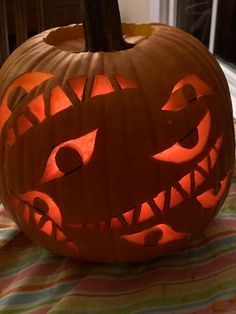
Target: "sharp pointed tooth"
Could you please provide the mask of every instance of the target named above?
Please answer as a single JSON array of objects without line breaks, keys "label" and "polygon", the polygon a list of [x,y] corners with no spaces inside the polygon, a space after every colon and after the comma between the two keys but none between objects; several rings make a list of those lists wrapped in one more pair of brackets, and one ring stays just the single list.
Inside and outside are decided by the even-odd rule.
[{"label": "sharp pointed tooth", "polygon": [[34,220],[37,226],[38,226],[41,220],[42,216],[42,214],[37,213],[39,212],[34,212],[33,216],[34,218]]},{"label": "sharp pointed tooth", "polygon": [[149,204],[145,202],[141,205],[141,209],[139,217],[139,222],[143,222],[146,221],[155,216]]},{"label": "sharp pointed tooth", "polygon": [[52,234],[53,229],[53,225],[52,221],[48,220],[47,220],[44,225],[41,229],[41,231],[49,236],[53,235]]},{"label": "sharp pointed tooth", "polygon": [[64,233],[58,228],[56,228],[56,238],[58,241],[62,241],[66,240],[66,237]]},{"label": "sharp pointed tooth", "polygon": [[123,214],[124,217],[127,223],[130,225],[133,223],[134,219],[134,215],[135,209],[133,209]]},{"label": "sharp pointed tooth", "polygon": [[164,210],[165,198],[165,191],[161,192],[154,198],[154,201],[158,208],[162,211]]},{"label": "sharp pointed tooth", "polygon": [[30,219],[30,209],[28,205],[26,204],[25,203],[23,209],[23,213],[24,221],[27,223],[29,223]]},{"label": "sharp pointed tooth", "polygon": [[197,170],[195,170],[194,173],[195,187],[195,191],[197,187],[200,186],[205,179],[205,177]]},{"label": "sharp pointed tooth", "polygon": [[41,228],[42,228],[47,220],[47,217],[44,215],[43,214],[38,224],[38,227]]},{"label": "sharp pointed tooth", "polygon": [[122,227],[123,227],[123,225],[117,217],[115,217],[111,219],[111,229],[118,229]]},{"label": "sharp pointed tooth", "polygon": [[206,174],[208,174],[210,169],[209,168],[208,159],[207,155],[202,161],[198,163],[198,165],[202,170],[206,172]]},{"label": "sharp pointed tooth", "polygon": [[137,205],[134,211],[133,221],[133,225],[134,224],[138,223],[141,210],[141,205]]},{"label": "sharp pointed tooth", "polygon": [[215,148],[219,151],[220,148],[222,144],[223,140],[223,133],[217,140],[215,146]]},{"label": "sharp pointed tooth", "polygon": [[175,187],[172,187],[171,190],[170,203],[169,207],[170,205],[170,208],[174,207],[178,205],[183,202],[184,198],[178,191]]},{"label": "sharp pointed tooth", "polygon": [[191,194],[191,175],[189,172],[188,174],[181,178],[178,183],[179,183],[180,187],[189,195]]},{"label": "sharp pointed tooth", "polygon": [[215,148],[212,148],[209,154],[210,164],[211,169],[213,169],[217,161],[218,155],[217,150],[216,152]]},{"label": "sharp pointed tooth", "polygon": [[117,217],[122,224],[126,226],[128,225],[128,224],[124,216],[123,215],[119,215],[121,216]]}]

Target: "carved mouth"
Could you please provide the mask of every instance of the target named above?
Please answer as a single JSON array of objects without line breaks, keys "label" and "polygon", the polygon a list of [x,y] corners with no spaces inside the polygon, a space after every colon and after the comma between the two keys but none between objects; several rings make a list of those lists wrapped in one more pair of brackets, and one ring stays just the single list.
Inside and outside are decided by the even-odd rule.
[{"label": "carved mouth", "polygon": [[[224,193],[228,179],[228,175],[218,182],[218,190],[211,189],[199,194],[197,192],[198,188],[204,183],[217,163],[219,151],[221,147],[223,139],[223,134],[221,134],[202,160],[198,162],[190,172],[166,190],[159,193],[153,198],[118,216],[95,223],[79,224],[67,224],[64,226],[74,229],[75,231],[92,230],[102,231],[109,230],[129,241],[147,246],[151,246],[156,245],[157,240],[159,244],[165,244],[177,239],[185,238],[189,234],[174,231],[171,227],[163,223],[162,218],[162,213],[166,212],[179,205],[190,198],[195,198],[204,209],[216,206],[221,199]],[[63,225],[61,213],[55,202],[47,195],[38,191],[33,191],[18,195],[15,202],[20,211],[26,223],[34,222],[36,228],[42,232],[43,234],[52,238],[71,249],[78,250],[74,244],[68,238],[63,231]],[[38,207],[36,200],[42,200]]]},{"label": "carved mouth", "polygon": [[[169,227],[161,223],[161,217],[162,213],[170,210],[190,198],[195,198],[203,208],[208,208],[216,206],[221,199],[224,193],[228,179],[228,175],[218,182],[219,189],[216,192],[214,189],[210,189],[201,194],[197,194],[197,190],[205,181],[209,177],[210,173],[217,163],[219,151],[221,147],[223,139],[223,133],[217,139],[214,145],[209,150],[203,159],[197,163],[191,172],[184,176],[176,183],[171,186],[166,190],[159,193],[153,198],[143,203],[139,204],[134,208],[125,213],[110,219],[100,221],[96,223],[80,224],[67,224],[68,227],[74,228],[77,230],[87,229],[96,230],[103,230],[110,229],[121,235],[132,233],[146,230],[147,223],[152,222],[152,226],[163,227],[170,235],[176,233]],[[148,230],[152,231],[153,227]]]},{"label": "carved mouth", "polygon": [[[19,195],[13,198],[13,202],[15,207],[16,205],[19,210],[20,214],[23,218],[24,222],[27,224],[33,223],[36,228],[47,238],[53,239],[62,247],[66,246],[68,249],[78,253],[78,249],[76,245],[66,236],[61,227],[62,223],[62,219],[61,214],[55,202],[46,195],[42,193],[38,192],[29,192],[24,194]],[[41,209],[29,203],[28,199],[39,199],[45,203],[46,207],[41,205]]]}]

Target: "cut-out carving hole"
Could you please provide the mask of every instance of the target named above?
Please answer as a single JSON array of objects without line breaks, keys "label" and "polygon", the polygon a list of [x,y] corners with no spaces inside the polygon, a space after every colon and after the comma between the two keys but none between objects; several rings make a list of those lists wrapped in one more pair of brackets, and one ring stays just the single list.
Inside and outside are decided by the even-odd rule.
[{"label": "cut-out carving hole", "polygon": [[187,75],[186,77],[175,85],[171,93],[169,100],[166,102],[162,108],[162,110],[174,111],[178,111],[189,105],[191,103],[198,99],[199,97],[212,93],[212,89],[202,80],[195,75]]},{"label": "cut-out carving hole", "polygon": [[[51,152],[48,158],[42,179],[41,178],[41,183],[43,183],[56,178],[62,177],[65,173],[60,170],[60,167],[65,170],[70,169],[69,172],[77,170],[80,165],[85,165],[90,159],[94,150],[95,141],[96,139],[97,129],[76,139],[71,140],[61,143],[54,148]],[[64,150],[64,154],[62,148],[70,148],[75,151],[76,151],[77,155],[73,152],[69,150]],[[65,165],[68,160],[73,160],[74,162],[68,165]],[[82,164],[80,164],[80,159],[77,157],[80,156],[82,160]],[[60,150],[61,152],[56,159],[56,157]],[[66,152],[68,152],[68,157],[66,156]],[[62,159],[58,157],[61,155]],[[57,162],[59,163],[59,168],[57,163]],[[63,158],[61,154],[63,154]]]},{"label": "cut-out carving hole", "polygon": [[84,93],[84,91],[87,79],[87,75],[84,75],[69,79],[67,83],[74,92],[80,101],[83,101]]},{"label": "cut-out carving hole", "polygon": [[72,104],[70,100],[63,90],[58,86],[56,86],[51,90],[50,105],[50,113],[52,116],[61,111],[71,106],[72,106]]},{"label": "cut-out carving hole", "polygon": [[120,88],[120,89],[125,90],[123,89],[128,89],[137,88],[137,85],[134,80],[131,79],[123,75],[116,75],[114,76]]},{"label": "cut-out carving hole", "polygon": [[114,92],[114,89],[109,79],[104,75],[95,75],[94,81],[91,93],[91,97],[94,97],[100,95],[108,94]]},{"label": "cut-out carving hole", "polygon": [[198,143],[192,148],[186,148],[182,147],[179,143],[175,143],[172,147],[168,148],[162,152],[159,153],[153,156],[154,159],[161,160],[166,162],[179,163],[186,162],[192,159],[202,152],[202,151],[206,144],[208,140],[210,130],[211,122],[211,118],[210,113],[208,110],[207,112],[199,124],[197,128],[198,134]]},{"label": "cut-out carving hole", "polygon": [[[59,209],[57,205],[53,200],[53,199],[46,194],[38,191],[31,191],[23,194],[19,194],[18,197],[25,202],[26,202],[26,205],[32,206],[35,208],[39,208],[39,210],[44,212],[47,216],[51,218],[53,222],[54,222],[59,226],[61,226],[62,222],[62,217]],[[42,206],[42,209],[40,209],[40,206]]]},{"label": "cut-out carving hole", "polygon": [[83,161],[78,151],[71,147],[63,147],[61,148],[60,148],[56,155],[56,162],[57,166],[61,172],[66,173],[66,174],[71,172],[83,166]]},{"label": "cut-out carving hole", "polygon": [[43,97],[42,93],[35,98],[29,102],[28,107],[31,113],[33,113],[35,117],[36,117],[39,122],[41,122],[46,118],[45,111],[45,106]]},{"label": "cut-out carving hole", "polygon": [[197,99],[197,97],[194,88],[190,85],[187,84],[182,87],[181,88],[174,91],[172,93],[167,103],[163,106],[162,110],[174,111],[178,111],[186,107],[192,102]]},{"label": "cut-out carving hole", "polygon": [[8,99],[11,93],[16,87],[20,87],[22,88],[28,93],[33,89],[42,83],[42,82],[47,80],[53,76],[51,73],[35,72],[31,72],[29,73],[25,73],[14,80],[7,88],[5,92],[4,96],[0,105],[0,131],[1,131],[4,125],[10,116],[12,111],[8,108],[7,103],[8,105]]}]

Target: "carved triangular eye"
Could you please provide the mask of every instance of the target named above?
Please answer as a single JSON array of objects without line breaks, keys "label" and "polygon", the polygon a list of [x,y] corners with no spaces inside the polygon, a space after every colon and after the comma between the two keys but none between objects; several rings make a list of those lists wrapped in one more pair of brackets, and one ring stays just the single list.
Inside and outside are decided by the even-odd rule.
[{"label": "carved triangular eye", "polygon": [[88,163],[93,153],[94,149],[97,132],[98,129],[95,130],[82,136],[78,138],[63,142],[56,146],[51,152],[48,158],[42,179],[39,181],[42,183],[55,179],[70,173],[79,169],[84,165]]}]

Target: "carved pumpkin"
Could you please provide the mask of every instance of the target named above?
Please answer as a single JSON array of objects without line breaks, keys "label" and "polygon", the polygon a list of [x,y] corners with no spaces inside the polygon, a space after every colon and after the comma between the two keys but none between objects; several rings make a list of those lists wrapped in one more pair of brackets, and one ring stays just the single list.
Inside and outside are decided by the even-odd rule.
[{"label": "carved pumpkin", "polygon": [[[6,208],[28,237],[57,254],[96,261],[117,262],[141,261],[174,251],[186,244],[190,239],[203,231],[216,214],[224,200],[229,188],[234,159],[234,138],[230,98],[226,81],[216,61],[202,44],[181,30],[166,25],[123,25],[123,32],[128,35],[125,43],[121,37],[119,46],[116,39],[107,47],[101,38],[95,43],[90,40],[98,37],[102,27],[94,31],[94,38],[85,29],[87,49],[80,51],[84,41],[82,24],[47,31],[28,40],[12,54],[3,66],[0,73],[1,98],[0,109],[0,132],[1,139],[0,164],[1,198]],[[86,27],[93,18],[98,19],[98,8],[87,10],[84,3],[84,17],[89,11],[91,15],[85,22]],[[114,31],[114,27],[110,25],[104,31]],[[115,1],[109,8],[117,9]],[[106,22],[115,20],[108,17]],[[95,46],[101,43],[102,47]]]}]

